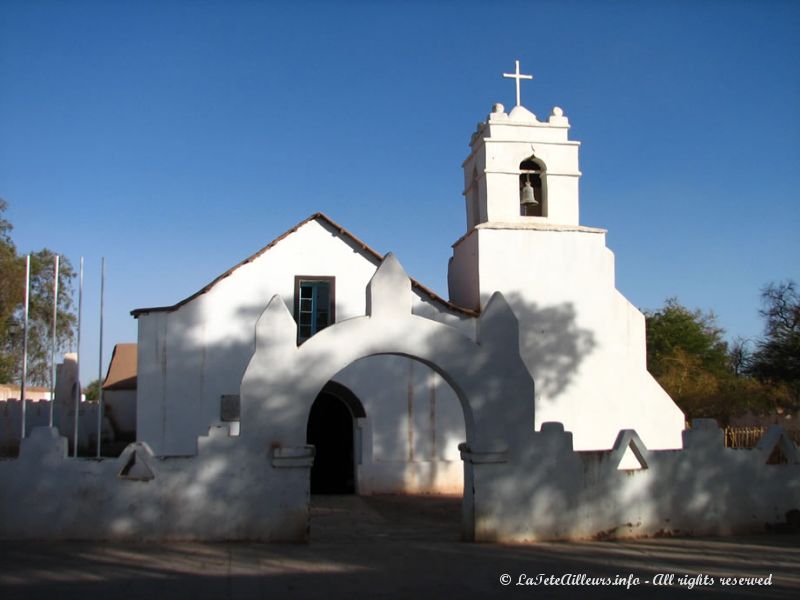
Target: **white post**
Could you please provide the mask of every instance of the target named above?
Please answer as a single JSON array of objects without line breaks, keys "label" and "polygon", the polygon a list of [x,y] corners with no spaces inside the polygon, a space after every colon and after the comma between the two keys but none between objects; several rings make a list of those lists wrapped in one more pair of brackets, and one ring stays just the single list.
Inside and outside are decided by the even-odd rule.
[{"label": "white post", "polygon": [[105,258],[101,257],[101,279],[100,302],[100,317],[99,362],[98,389],[97,431],[97,435],[96,454],[99,459],[101,456],[101,436],[102,424],[103,392],[102,388],[103,378],[103,312],[104,288]]},{"label": "white post", "polygon": [[78,452],[78,438],[79,416],[80,401],[82,393],[80,370],[81,335],[82,315],[82,303],[83,287],[84,265],[84,258],[80,257],[79,282],[78,318],[77,333],[77,371],[78,375],[76,396],[74,400],[73,444],[73,456],[77,458]]},{"label": "white post", "polygon": [[29,309],[30,268],[30,255],[26,255],[26,260],[25,283],[23,317],[23,341],[22,370],[20,391],[21,409],[21,440],[26,437],[26,391],[25,391],[27,375],[27,353],[28,331]]},{"label": "white post", "polygon": [[55,261],[53,291],[54,295],[53,304],[52,333],[51,364],[51,390],[49,420],[49,427],[53,428],[54,422],[54,413],[56,380],[56,357],[57,335],[57,320],[58,298],[59,257],[60,256],[55,254]]}]

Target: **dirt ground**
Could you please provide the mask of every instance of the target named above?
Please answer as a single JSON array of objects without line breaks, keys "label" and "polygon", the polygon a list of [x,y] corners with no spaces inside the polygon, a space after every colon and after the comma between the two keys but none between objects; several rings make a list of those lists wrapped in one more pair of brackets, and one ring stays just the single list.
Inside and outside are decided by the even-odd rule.
[{"label": "dirt ground", "polygon": [[569,598],[666,598],[683,597],[800,598],[800,536],[794,534],[720,538],[667,538],[619,542],[547,543],[532,545],[473,544],[460,542],[460,499],[442,497],[356,496],[326,496],[313,498],[310,544],[202,543],[0,542],[0,600],[50,598],[62,600],[188,598],[194,600],[257,598],[467,598],[505,597]]}]

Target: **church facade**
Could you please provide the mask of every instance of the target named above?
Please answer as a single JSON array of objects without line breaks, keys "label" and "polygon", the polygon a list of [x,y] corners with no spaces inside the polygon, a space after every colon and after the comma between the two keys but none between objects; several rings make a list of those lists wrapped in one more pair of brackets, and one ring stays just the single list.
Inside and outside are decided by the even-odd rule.
[{"label": "church facade", "polygon": [[[236,436],[249,425],[240,420],[239,387],[254,350],[256,324],[268,301],[276,295],[283,299],[296,322],[294,336],[298,348],[332,325],[365,315],[367,310],[365,289],[384,258],[323,213],[313,215],[185,301],[171,307],[133,310],[139,324],[138,355],[138,404],[137,437],[160,455],[195,455],[198,441],[213,426],[224,426]],[[337,476],[339,481],[328,481],[330,489],[363,493],[408,491],[461,493],[462,469],[457,445],[464,441],[464,419],[456,394],[440,375],[420,361],[400,356],[381,355],[360,359],[340,370],[313,396],[318,399],[308,417],[309,442],[319,448],[316,458],[336,468],[336,474],[323,474],[322,483]],[[476,313],[447,302],[415,281],[412,285],[412,312],[455,328],[469,336],[474,336]]]},{"label": "church facade", "polygon": [[[620,429],[635,429],[650,448],[680,448],[684,416],[646,370],[644,318],[614,287],[614,257],[605,244],[605,230],[579,225],[578,143],[568,139],[569,121],[557,107],[545,122],[519,104],[508,113],[497,104],[472,137],[469,154],[464,163],[466,223],[465,235],[454,244],[449,269],[449,302],[413,280],[412,313],[452,326],[474,340],[478,318],[494,291],[501,292],[519,321],[520,354],[536,385],[535,396],[525,399],[533,408],[532,430],[549,421],[561,421],[573,435],[578,450],[610,449]],[[296,321],[297,344],[303,344],[327,326],[366,314],[365,288],[383,257],[321,212],[311,216],[189,298],[171,306],[133,310],[139,324],[138,437],[160,455],[190,455],[196,453],[196,440],[214,426],[239,427],[237,402],[241,378],[253,352],[255,324],[268,300],[278,294]],[[317,447],[317,470],[326,459],[325,449],[341,454],[330,459],[341,467],[339,488],[360,492],[460,492],[463,475],[457,445],[464,441],[464,419],[456,394],[437,371],[413,358],[381,355],[361,359],[337,372],[322,391],[309,416],[309,442]]]}]

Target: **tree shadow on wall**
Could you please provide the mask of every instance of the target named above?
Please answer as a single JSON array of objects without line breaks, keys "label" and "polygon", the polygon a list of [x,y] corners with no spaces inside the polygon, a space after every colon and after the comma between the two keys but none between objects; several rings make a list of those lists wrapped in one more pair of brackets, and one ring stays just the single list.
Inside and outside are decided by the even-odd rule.
[{"label": "tree shadow on wall", "polygon": [[576,320],[576,311],[572,303],[565,303],[544,307],[525,301],[518,293],[511,293],[505,297],[517,317],[520,328],[520,350],[524,361],[528,367],[535,382],[537,394],[552,399],[563,393],[576,376],[583,361],[593,352],[597,345],[593,332],[579,326]]}]

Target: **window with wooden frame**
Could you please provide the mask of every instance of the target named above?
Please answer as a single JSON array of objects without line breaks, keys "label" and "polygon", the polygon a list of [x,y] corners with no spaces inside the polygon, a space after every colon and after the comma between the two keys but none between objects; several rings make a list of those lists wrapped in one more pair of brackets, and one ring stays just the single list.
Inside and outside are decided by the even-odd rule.
[{"label": "window with wooden frame", "polygon": [[327,276],[295,276],[294,311],[294,316],[298,326],[298,342],[301,343],[331,324],[335,322],[335,278]]}]

